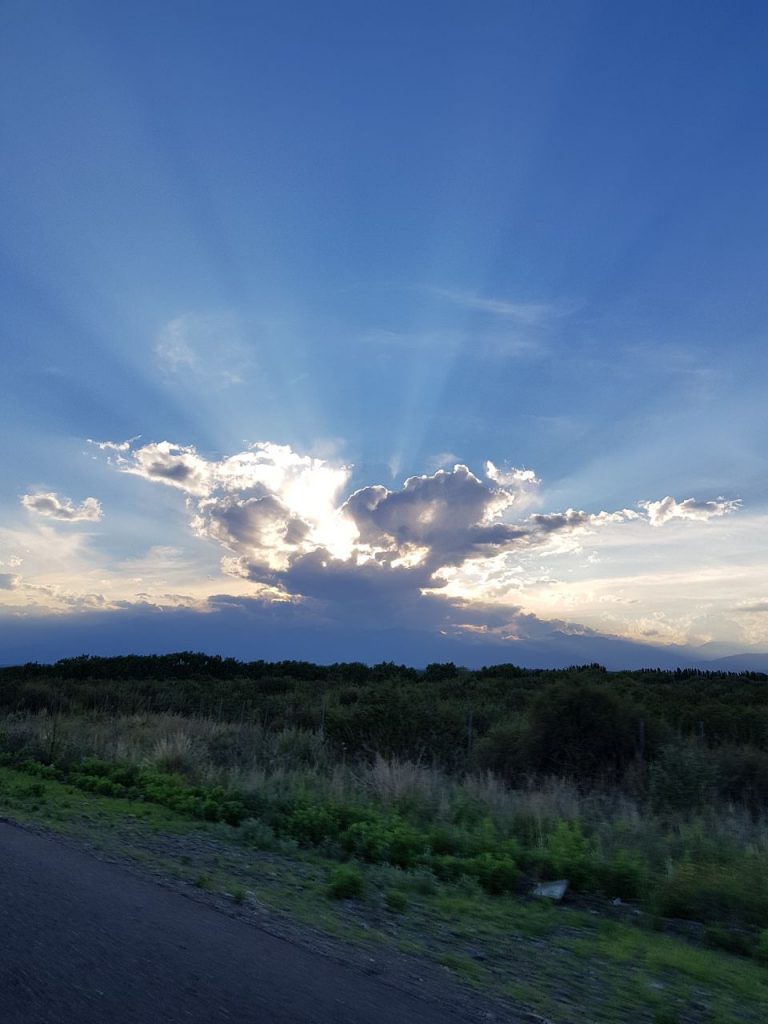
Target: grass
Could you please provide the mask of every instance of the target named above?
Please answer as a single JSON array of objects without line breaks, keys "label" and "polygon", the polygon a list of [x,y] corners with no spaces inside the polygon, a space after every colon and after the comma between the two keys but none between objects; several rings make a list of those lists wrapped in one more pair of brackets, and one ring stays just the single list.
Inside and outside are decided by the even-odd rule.
[{"label": "grass", "polygon": [[488,972],[472,959],[468,957],[453,953],[443,953],[436,957],[437,962],[461,977],[475,987],[479,987],[485,979]]}]

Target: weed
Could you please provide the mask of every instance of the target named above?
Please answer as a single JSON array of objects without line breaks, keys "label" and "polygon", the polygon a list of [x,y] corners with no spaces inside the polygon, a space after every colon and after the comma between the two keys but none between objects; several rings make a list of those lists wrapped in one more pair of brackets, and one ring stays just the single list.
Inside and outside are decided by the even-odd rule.
[{"label": "weed", "polygon": [[364,878],[360,869],[352,865],[347,864],[338,866],[331,871],[327,891],[329,897],[335,899],[344,899],[361,898],[364,894]]},{"label": "weed", "polygon": [[406,911],[408,906],[408,899],[406,894],[399,890],[391,890],[385,894],[384,898],[387,909],[394,913],[402,913]]}]

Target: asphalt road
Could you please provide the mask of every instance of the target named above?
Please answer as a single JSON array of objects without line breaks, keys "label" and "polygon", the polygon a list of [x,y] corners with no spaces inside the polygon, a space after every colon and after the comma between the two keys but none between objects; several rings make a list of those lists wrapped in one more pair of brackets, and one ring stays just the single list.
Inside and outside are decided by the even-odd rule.
[{"label": "asphalt road", "polygon": [[295,945],[207,905],[40,834],[0,822],[0,1024],[230,1024],[464,1024],[471,1019],[425,993],[424,999],[390,986],[385,981]]}]

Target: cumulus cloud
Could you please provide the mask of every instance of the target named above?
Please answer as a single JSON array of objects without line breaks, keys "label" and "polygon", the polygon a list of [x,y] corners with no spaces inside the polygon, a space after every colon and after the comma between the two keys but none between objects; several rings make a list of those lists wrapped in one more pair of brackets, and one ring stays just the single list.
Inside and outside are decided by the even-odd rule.
[{"label": "cumulus cloud", "polygon": [[459,564],[468,558],[505,544],[521,535],[520,528],[499,522],[498,517],[514,503],[515,495],[507,489],[486,487],[466,466],[458,465],[451,471],[439,470],[431,476],[415,476],[407,479],[401,491],[391,491],[379,484],[357,490],[342,507],[356,525],[361,543],[370,546],[378,560],[395,564],[404,559],[422,561],[434,570],[442,566]]},{"label": "cumulus cloud", "polygon": [[21,503],[28,509],[46,517],[67,522],[92,522],[100,520],[103,514],[99,501],[93,497],[88,497],[79,505],[75,505],[71,499],[66,497],[60,497],[54,492],[40,492],[22,495]]},{"label": "cumulus cloud", "polygon": [[18,588],[22,582],[22,578],[19,574],[9,573],[0,573],[0,590],[13,590]]},{"label": "cumulus cloud", "polygon": [[679,502],[669,495],[657,501],[641,501],[637,505],[645,511],[651,526],[658,527],[674,519],[704,521],[723,516],[738,509],[741,504],[739,500],[728,500],[721,497],[708,501],[699,501],[689,498]]},{"label": "cumulus cloud", "polygon": [[449,612],[464,600],[510,603],[511,594],[520,592],[514,562],[525,558],[540,583],[547,574],[530,560],[579,549],[585,538],[597,531],[634,523],[639,530],[672,518],[705,519],[733,510],[738,502],[665,499],[641,503],[639,508],[591,512],[577,509],[529,514],[527,508],[538,482],[534,470],[485,464],[483,478],[462,464],[411,477],[398,489],[375,483],[350,492],[351,468],[270,442],[259,442],[222,459],[208,459],[193,447],[163,441],[117,451],[111,462],[122,471],[185,493],[193,533],[215,543],[222,549],[221,570],[232,579],[260,588],[266,601],[295,601],[308,614],[335,606],[344,621],[418,623],[438,629],[450,627]]}]

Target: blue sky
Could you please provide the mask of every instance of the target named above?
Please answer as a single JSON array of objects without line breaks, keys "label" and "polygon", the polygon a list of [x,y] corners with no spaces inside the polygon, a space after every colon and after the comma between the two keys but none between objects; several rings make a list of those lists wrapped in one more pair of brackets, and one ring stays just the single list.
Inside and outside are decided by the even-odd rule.
[{"label": "blue sky", "polygon": [[466,662],[569,659],[574,648],[617,662],[768,650],[767,338],[768,146],[766,135],[768,14],[761,3],[444,3],[281,3],[9,2],[0,8],[0,332],[0,658],[196,646],[246,656],[435,660],[445,651]]}]

